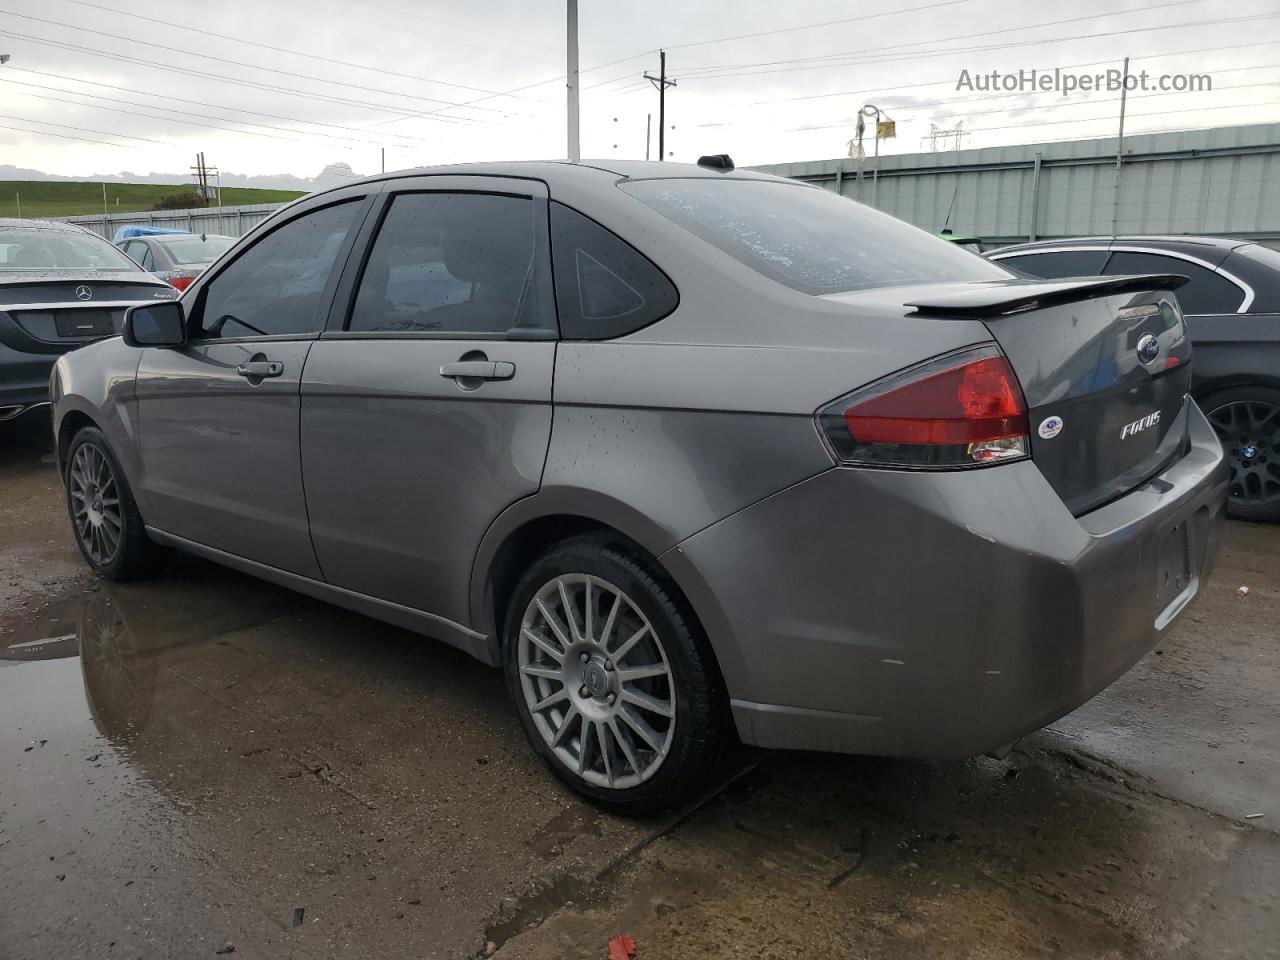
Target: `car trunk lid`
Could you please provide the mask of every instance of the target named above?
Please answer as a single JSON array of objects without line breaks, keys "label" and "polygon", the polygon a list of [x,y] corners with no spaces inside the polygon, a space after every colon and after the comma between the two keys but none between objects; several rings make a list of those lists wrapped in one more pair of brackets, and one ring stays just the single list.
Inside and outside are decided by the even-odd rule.
[{"label": "car trunk lid", "polygon": [[1187,440],[1191,349],[1182,318],[1171,292],[1186,281],[1173,275],[1043,281],[1018,281],[916,288],[904,303],[921,315],[982,321],[1010,361],[1021,385],[1027,404],[1032,459],[1074,515],[1080,515],[1141,485],[1184,451]]}]

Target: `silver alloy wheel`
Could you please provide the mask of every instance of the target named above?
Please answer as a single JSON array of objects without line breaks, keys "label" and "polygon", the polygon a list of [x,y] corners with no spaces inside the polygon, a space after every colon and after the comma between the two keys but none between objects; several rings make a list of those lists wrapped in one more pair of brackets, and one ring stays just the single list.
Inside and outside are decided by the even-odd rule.
[{"label": "silver alloy wheel", "polygon": [[615,789],[633,787],[655,775],[669,752],[677,721],[673,675],[659,636],[633,600],[614,584],[589,574],[564,574],[543,585],[529,603],[522,618],[518,643],[518,665],[522,693],[537,730],[563,763],[589,784]]},{"label": "silver alloy wheel", "polygon": [[93,563],[101,565],[111,562],[118,551],[122,535],[123,523],[117,483],[111,466],[104,453],[91,443],[83,443],[77,449],[72,460],[69,476],[69,491],[77,536]]}]

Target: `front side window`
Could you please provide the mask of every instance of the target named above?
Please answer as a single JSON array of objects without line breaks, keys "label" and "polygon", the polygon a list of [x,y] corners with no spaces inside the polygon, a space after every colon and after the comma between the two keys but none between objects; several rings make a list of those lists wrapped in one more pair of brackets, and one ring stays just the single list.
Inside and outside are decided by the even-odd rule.
[{"label": "front side window", "polygon": [[104,271],[121,272],[139,272],[139,266],[105,239],[77,230],[64,230],[18,227],[0,231],[0,242],[4,247],[4,257],[0,261],[0,273],[78,273]]},{"label": "front side window", "polygon": [[548,285],[545,243],[539,243],[539,222],[545,238],[545,202],[528,197],[479,193],[405,193],[394,196],[369,253],[349,320],[349,331],[421,333],[504,334],[517,329],[554,329]]},{"label": "front side window", "polygon": [[1235,313],[1243,301],[1244,290],[1214,271],[1183,259],[1158,254],[1120,251],[1113,254],[1105,269],[1107,275],[1171,274],[1189,277],[1188,283],[1174,291],[1184,314],[1199,315]]},{"label": "front side window", "polygon": [[224,338],[254,336],[285,336],[318,332],[323,325],[321,297],[335,266],[340,249],[362,206],[357,200],[350,200],[296,217],[255,242],[209,283],[201,293],[195,312],[197,338]]},{"label": "front side window", "polygon": [[634,181],[620,188],[689,231],[758,272],[792,288],[815,296],[875,287],[931,282],[1005,280],[1013,276],[1006,269],[893,217],[830,192],[793,183],[736,179],[674,179]]}]

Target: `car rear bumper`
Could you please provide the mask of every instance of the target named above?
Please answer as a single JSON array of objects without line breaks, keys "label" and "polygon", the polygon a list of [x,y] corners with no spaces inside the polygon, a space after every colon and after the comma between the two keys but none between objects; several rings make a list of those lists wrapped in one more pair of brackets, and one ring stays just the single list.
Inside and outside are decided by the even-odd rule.
[{"label": "car rear bumper", "polygon": [[57,354],[23,353],[0,341],[0,419],[9,419],[33,405],[46,404],[50,401],[49,384],[52,367],[58,358]]},{"label": "car rear bumper", "polygon": [[994,750],[1062,716],[1103,689],[1149,652],[1209,576],[1228,483],[1221,446],[1199,409],[1191,408],[1191,452],[1140,488],[1079,518],[1072,516],[1032,462],[945,473],[833,469],[781,492],[698,533],[662,556],[701,617],[718,655],[742,740],[759,746],[922,757],[963,757]]}]

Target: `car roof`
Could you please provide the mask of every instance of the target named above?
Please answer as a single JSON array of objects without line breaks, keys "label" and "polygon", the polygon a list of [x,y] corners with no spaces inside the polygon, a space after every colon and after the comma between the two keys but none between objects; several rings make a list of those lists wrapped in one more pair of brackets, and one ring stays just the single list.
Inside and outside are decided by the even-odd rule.
[{"label": "car roof", "polygon": [[1000,255],[1016,252],[1024,252],[1051,250],[1055,248],[1085,245],[1092,246],[1137,245],[1171,249],[1201,248],[1228,251],[1255,242],[1247,239],[1185,235],[1119,235],[1115,236],[1089,236],[1038,241],[1009,245],[992,252]]},{"label": "car roof", "polygon": [[75,224],[61,222],[20,218],[0,218],[0,231],[19,228],[42,230],[47,230],[51,232],[76,233],[85,233],[90,232]]},{"label": "car roof", "polygon": [[589,160],[574,162],[565,160],[476,162],[415,168],[353,180],[311,195],[315,196],[367,183],[436,175],[508,177],[541,180],[554,187],[558,183],[611,183],[620,178],[633,181],[642,180],[684,178],[725,179],[765,181],[807,186],[799,181],[743,169],[726,171],[685,163],[627,160]]}]

